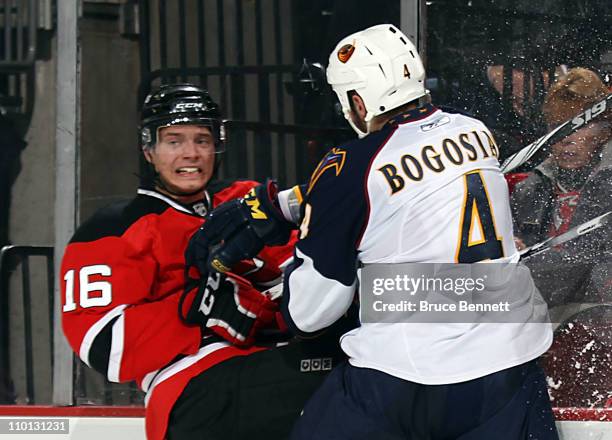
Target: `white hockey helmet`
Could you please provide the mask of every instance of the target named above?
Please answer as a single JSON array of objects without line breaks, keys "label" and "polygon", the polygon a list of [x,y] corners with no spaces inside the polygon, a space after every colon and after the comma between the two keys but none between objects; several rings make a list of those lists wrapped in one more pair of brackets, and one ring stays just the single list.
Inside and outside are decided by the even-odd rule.
[{"label": "white hockey helmet", "polygon": [[[350,35],[341,40],[331,54],[327,71],[327,80],[337,95],[342,107],[344,115],[359,137],[363,137],[369,133],[370,120],[374,117],[426,95],[428,92],[425,88],[425,69],[415,46],[398,28],[390,24],[380,24]],[[367,127],[366,133],[356,127],[350,117],[351,107],[348,92],[355,90],[363,99],[367,112],[365,119]]]}]

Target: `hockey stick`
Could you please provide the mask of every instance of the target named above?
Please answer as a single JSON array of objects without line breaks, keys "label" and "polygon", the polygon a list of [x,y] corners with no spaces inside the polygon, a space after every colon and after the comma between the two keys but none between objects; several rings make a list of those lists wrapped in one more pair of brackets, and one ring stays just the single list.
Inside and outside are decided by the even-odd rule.
[{"label": "hockey stick", "polygon": [[582,128],[587,124],[603,117],[612,106],[612,95],[608,95],[607,97],[596,103],[592,107],[587,109],[572,119],[567,121],[550,132],[512,155],[505,160],[501,166],[501,172],[507,173],[515,169],[526,162],[533,157],[535,153],[545,147],[551,146]]},{"label": "hockey stick", "polygon": [[541,242],[520,251],[521,259],[523,260],[546,251],[553,247],[575,239],[602,227],[608,224],[612,216],[612,210],[606,213],[571,229],[564,233]]}]

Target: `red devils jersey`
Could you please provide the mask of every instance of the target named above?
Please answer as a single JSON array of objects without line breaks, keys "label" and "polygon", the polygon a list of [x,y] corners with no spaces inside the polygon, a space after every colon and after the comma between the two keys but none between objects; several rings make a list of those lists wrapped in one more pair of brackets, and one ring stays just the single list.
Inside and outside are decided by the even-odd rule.
[{"label": "red devils jersey", "polygon": [[[178,311],[179,299],[185,288],[185,263],[184,252],[190,238],[203,222],[202,216],[215,206],[246,194],[257,182],[242,181],[218,186],[217,191],[209,189],[204,200],[191,206],[183,205],[156,191],[140,189],[134,200],[102,209],[79,228],[66,248],[61,267],[62,289],[62,323],[64,332],[72,348],[86,364],[105,375],[112,383],[136,380],[146,394],[148,438],[163,438],[168,414],[187,382],[194,376],[223,360],[257,351],[262,348],[240,349],[202,334],[200,327],[187,325],[181,321]],[[292,256],[292,243],[286,246],[265,249],[254,263],[252,281],[260,283],[272,282],[282,274],[278,266]]]}]

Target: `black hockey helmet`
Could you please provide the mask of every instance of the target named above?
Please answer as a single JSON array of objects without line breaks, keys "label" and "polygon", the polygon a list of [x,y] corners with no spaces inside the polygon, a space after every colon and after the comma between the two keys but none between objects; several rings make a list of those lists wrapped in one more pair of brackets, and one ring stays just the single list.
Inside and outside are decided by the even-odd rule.
[{"label": "black hockey helmet", "polygon": [[201,125],[209,127],[215,139],[216,153],[224,151],[225,147],[225,132],[219,107],[212,99],[206,90],[193,84],[185,83],[163,85],[150,93],[145,99],[141,113],[141,120],[139,128],[142,148],[154,147],[157,142],[158,130],[164,127],[174,125]]}]

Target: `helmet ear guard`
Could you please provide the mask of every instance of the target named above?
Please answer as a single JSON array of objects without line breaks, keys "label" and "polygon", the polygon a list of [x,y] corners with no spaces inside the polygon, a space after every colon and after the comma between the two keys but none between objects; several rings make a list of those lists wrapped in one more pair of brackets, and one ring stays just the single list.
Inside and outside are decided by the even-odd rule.
[{"label": "helmet ear guard", "polygon": [[[375,26],[348,36],[339,42],[330,56],[327,71],[327,80],[338,97],[346,119],[359,136],[363,137],[369,133],[370,122],[373,118],[429,94],[425,87],[425,70],[417,50],[410,40],[398,29],[389,23]],[[367,111],[365,121],[368,128],[366,132],[359,130],[350,118],[351,107],[348,92],[355,90],[363,100]]]}]

